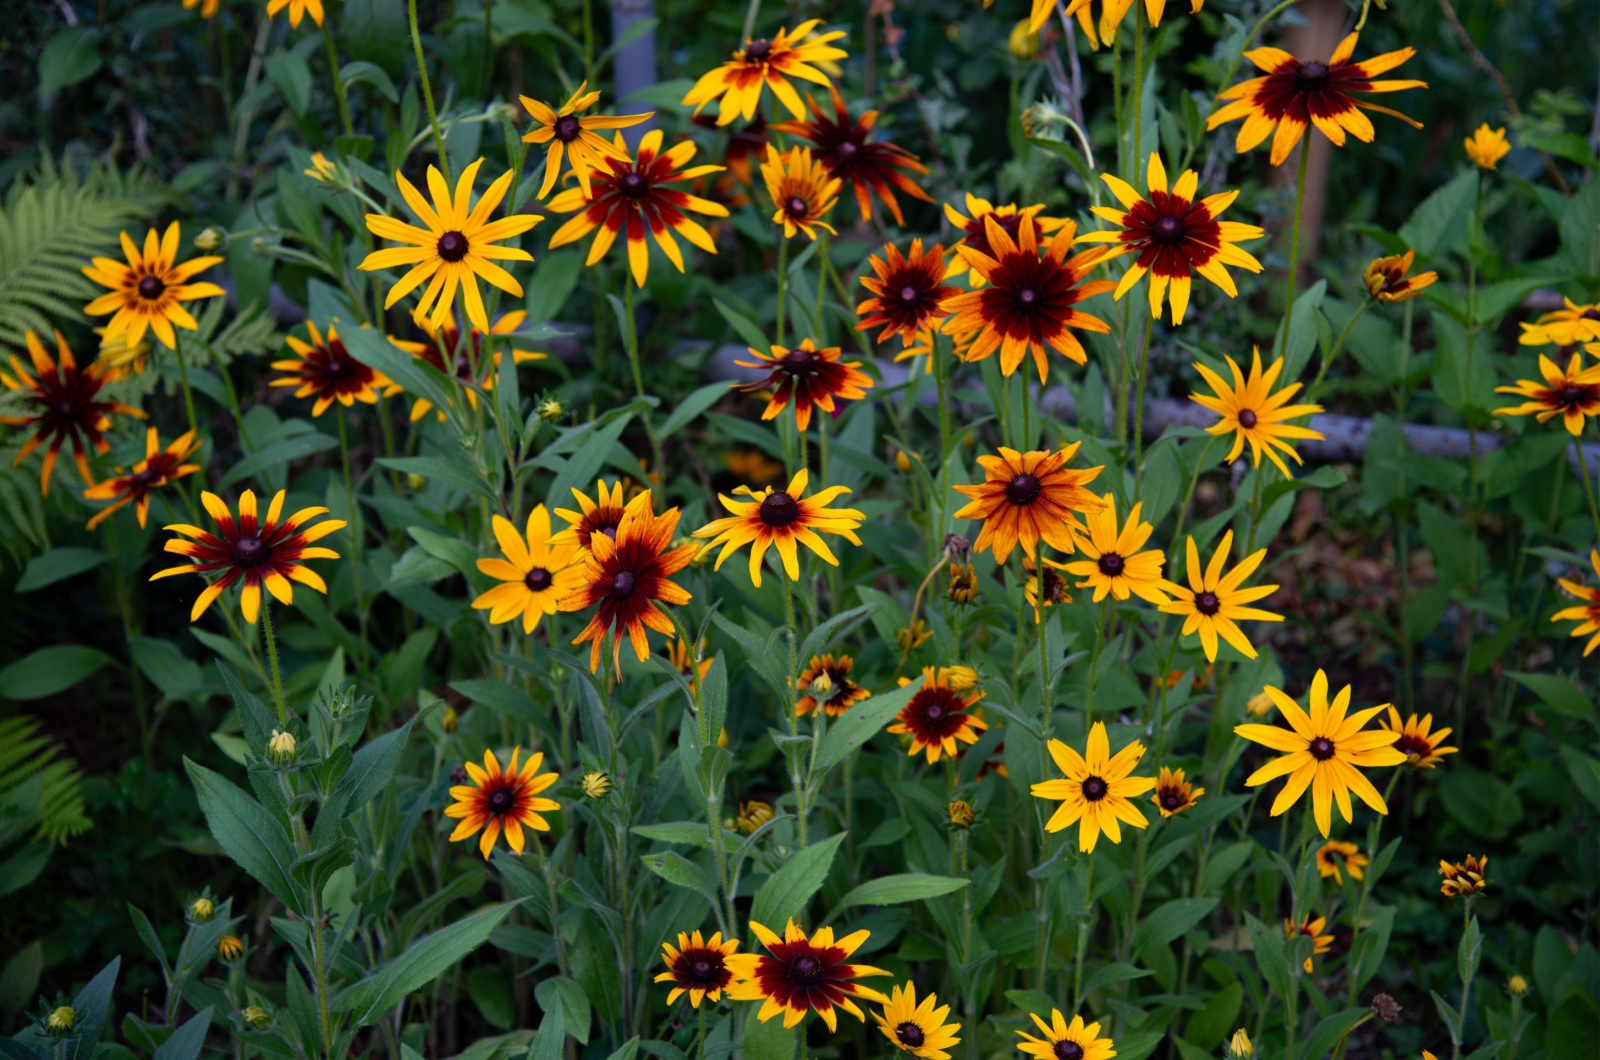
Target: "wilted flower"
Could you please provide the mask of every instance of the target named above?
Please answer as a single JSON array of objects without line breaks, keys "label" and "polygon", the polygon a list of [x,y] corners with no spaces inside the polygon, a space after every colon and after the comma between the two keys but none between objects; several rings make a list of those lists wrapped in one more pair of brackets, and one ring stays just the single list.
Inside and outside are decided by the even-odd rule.
[{"label": "wilted flower", "polygon": [[974,565],[970,563],[963,564],[952,562],[949,566],[949,585],[947,593],[949,599],[953,602],[964,605],[972,602],[978,594],[978,584]]},{"label": "wilted flower", "polygon": [[917,618],[909,627],[898,630],[896,634],[896,642],[903,652],[909,653],[919,647],[930,639],[932,634],[928,629],[925,621]]},{"label": "wilted flower", "polygon": [[952,825],[963,830],[970,828],[975,818],[974,808],[968,803],[962,800],[955,800],[948,804],[949,821]]},{"label": "wilted flower", "polygon": [[1395,1023],[1398,1019],[1402,1008],[1389,994],[1379,992],[1373,999],[1370,1006],[1372,1013],[1385,1023]]}]

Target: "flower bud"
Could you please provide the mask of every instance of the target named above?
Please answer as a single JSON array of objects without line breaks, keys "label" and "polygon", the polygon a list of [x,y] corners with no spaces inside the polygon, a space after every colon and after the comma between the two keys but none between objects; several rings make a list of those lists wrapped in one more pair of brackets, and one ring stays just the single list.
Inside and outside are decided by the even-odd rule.
[{"label": "flower bud", "polygon": [[407,473],[407,486],[414,492],[419,492],[426,486],[426,479],[422,475],[415,472]]},{"label": "flower bud", "polygon": [[221,960],[230,962],[242,956],[244,948],[242,940],[237,937],[225,934],[217,943],[218,956]]},{"label": "flower bud", "polygon": [[70,1006],[60,1006],[53,1010],[47,1018],[46,1025],[47,1030],[56,1035],[65,1035],[73,1029],[76,1017],[75,1009]]},{"label": "flower bud", "polygon": [[737,820],[737,824],[740,830],[748,834],[753,833],[773,817],[772,807],[764,802],[752,800],[741,804]]},{"label": "flower bud", "polygon": [[1039,35],[1029,28],[1029,19],[1024,19],[1017,22],[1010,32],[1008,42],[1009,49],[1013,57],[1019,60],[1032,59],[1038,52],[1041,44]]},{"label": "flower bud", "polygon": [[911,462],[909,457],[904,450],[897,450],[895,457],[895,465],[897,470],[901,473],[909,473],[911,469]]},{"label": "flower bud", "polygon": [[1529,984],[1525,977],[1519,974],[1511,976],[1507,984],[1509,992],[1515,997],[1519,998],[1525,996],[1529,990]]},{"label": "flower bud", "polygon": [[206,252],[214,251],[222,246],[224,242],[225,234],[222,230],[214,227],[206,227],[194,240],[195,249]]},{"label": "flower bud", "polygon": [[955,827],[965,830],[971,827],[975,817],[974,810],[970,804],[962,800],[955,800],[948,803],[948,811],[950,823]]},{"label": "flower bud", "polygon": [[1244,1028],[1239,1028],[1232,1036],[1228,1045],[1228,1049],[1231,1060],[1243,1060],[1253,1055],[1253,1047]]},{"label": "flower bud", "polygon": [[268,756],[276,765],[287,765],[293,761],[297,753],[297,741],[292,733],[273,729],[268,744]]},{"label": "flower bud", "polygon": [[545,421],[554,421],[560,419],[565,411],[559,400],[551,398],[542,402],[539,407],[539,414]]},{"label": "flower bud", "polygon": [[206,897],[200,897],[193,900],[189,907],[189,915],[193,920],[200,921],[208,920],[214,914],[214,904],[212,900]]},{"label": "flower bud", "polygon": [[271,1017],[265,1009],[258,1005],[250,1005],[240,1011],[240,1016],[246,1024],[257,1029],[264,1027],[270,1022]]},{"label": "flower bud", "polygon": [[602,772],[591,772],[583,776],[580,786],[583,793],[586,797],[596,800],[604,798],[610,790],[611,783],[606,773]]},{"label": "flower bud", "polygon": [[459,717],[456,711],[452,707],[446,706],[440,717],[440,727],[443,732],[447,734],[453,733],[457,730],[459,723]]}]

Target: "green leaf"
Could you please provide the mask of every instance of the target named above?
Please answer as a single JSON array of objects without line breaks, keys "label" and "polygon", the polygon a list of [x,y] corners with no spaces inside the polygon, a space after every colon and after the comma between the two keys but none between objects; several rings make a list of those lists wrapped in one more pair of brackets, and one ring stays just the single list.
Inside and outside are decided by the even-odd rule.
[{"label": "green leaf", "polygon": [[4,968],[0,973],[0,1013],[11,1015],[18,1013],[33,1001],[43,967],[43,945],[41,939],[19,949],[6,961]]},{"label": "green leaf", "polygon": [[665,851],[658,853],[642,856],[640,860],[651,872],[676,886],[688,888],[706,897],[715,908],[719,902],[716,885],[702,868],[673,851]]},{"label": "green leaf", "polygon": [[1258,968],[1275,996],[1281,999],[1286,998],[1293,987],[1282,931],[1262,922],[1247,912],[1246,921],[1251,935],[1253,951]]},{"label": "green leaf", "polygon": [[404,474],[416,474],[426,479],[482,497],[498,504],[498,495],[467,462],[441,457],[424,456],[404,458],[380,458],[376,461],[379,465],[399,471]]},{"label": "green leaf", "polygon": [[1156,909],[1141,921],[1135,930],[1133,940],[1133,953],[1138,956],[1155,947],[1166,946],[1186,932],[1210,912],[1218,903],[1219,899],[1214,897],[1176,899],[1166,903]]},{"label": "green leaf", "polygon": [[712,847],[712,838],[708,827],[702,822],[670,822],[635,826],[630,829],[633,833],[657,842],[688,845],[707,848]]},{"label": "green leaf", "polygon": [[174,1031],[153,1053],[153,1060],[196,1060],[199,1056],[212,1020],[212,1007],[208,1005]]},{"label": "green leaf", "polygon": [[264,756],[272,731],[279,724],[270,710],[256,697],[244,688],[232,671],[218,660],[217,667],[234,703],[244,737],[257,755]]},{"label": "green leaf", "polygon": [[89,1060],[93,1055],[104,1025],[111,1017],[113,991],[120,967],[120,956],[112,959],[74,998],[72,1005],[76,1013],[75,1032],[62,1054],[68,1060]]},{"label": "green leaf", "polygon": [[705,411],[730,392],[730,386],[723,381],[704,385],[685,397],[668,417],[658,432],[658,438],[663,441],[690,424]]},{"label": "green leaf", "polygon": [[1319,280],[1296,298],[1284,347],[1276,349],[1275,355],[1284,357],[1286,364],[1282,377],[1284,381],[1296,379],[1307,363],[1316,345],[1317,333],[1316,323],[1320,308],[1325,298],[1327,287],[1326,280]]},{"label": "green leaf", "polygon": [[130,640],[129,649],[131,657],[140,670],[165,696],[180,697],[201,690],[204,683],[200,666],[186,656],[171,642],[149,637],[137,637]]},{"label": "green leaf", "polygon": [[781,935],[789,919],[799,916],[810,898],[820,889],[831,867],[836,851],[846,836],[843,832],[804,848],[766,880],[756,894],[751,907],[750,918]]},{"label": "green leaf", "polygon": [[399,385],[413,398],[424,398],[437,408],[443,408],[451,403],[454,385],[443,373],[398,347],[384,335],[374,329],[357,327],[340,334],[340,339],[355,359],[382,373]]},{"label": "green leaf", "polygon": [[1479,172],[1474,168],[1465,171],[1427,197],[1414,211],[1399,231],[1399,235],[1423,262],[1445,255],[1465,238],[1478,186]]},{"label": "green leaf", "polygon": [[783,1028],[783,1019],[773,1018],[765,1022],[752,1019],[747,1020],[744,1034],[743,1045],[745,1060],[793,1060],[796,1054],[796,1035],[806,1029],[803,1024],[798,1028]]},{"label": "green leaf", "polygon": [[[1119,982],[1141,978],[1156,974],[1151,970],[1138,968],[1128,963],[1112,963],[1095,970],[1083,988],[1085,996],[1097,989],[1112,985]],[[1049,1014],[1047,1005],[1045,1015]]]},{"label": "green leaf", "polygon": [[1597,721],[1594,699],[1570,679],[1556,674],[1544,674],[1509,672],[1510,677],[1536,695],[1544,705],[1556,713],[1593,723]]},{"label": "green leaf", "polygon": [[[409,994],[435,979],[454,963],[486,941],[489,935],[517,903],[509,902],[489,907],[417,940],[398,956],[380,966],[364,979],[339,992],[333,999],[334,1010],[351,1013],[352,1027],[370,1026]],[[553,1018],[547,1011],[546,1020]]]},{"label": "green leaf", "polygon": [[797,655],[803,666],[815,654],[843,639],[862,622],[869,618],[876,606],[875,600],[832,616],[814,629],[803,640]]},{"label": "green leaf", "polygon": [[1456,765],[1440,779],[1440,801],[1447,813],[1471,835],[1490,840],[1501,840],[1510,835],[1524,817],[1523,804],[1516,790],[1508,783],[1495,776],[1462,766]]},{"label": "green leaf", "polygon": [[558,472],[547,496],[551,509],[573,507],[572,488],[579,488],[588,493],[594,488],[594,481],[636,411],[645,406],[633,405],[620,410],[608,419],[589,425],[591,432],[578,449]]},{"label": "green leaf", "polygon": [[109,559],[108,554],[97,549],[78,547],[62,547],[37,555],[30,560],[13,588],[18,593],[30,592],[46,587],[97,567]]},{"label": "green leaf", "polygon": [[1340,1039],[1371,1014],[1369,1009],[1352,1009],[1332,1015],[1318,1022],[1307,1036],[1295,1055],[1303,1060],[1319,1060],[1335,1047]]},{"label": "green leaf", "polygon": [[312,85],[312,76],[306,59],[296,51],[279,51],[266,59],[264,65],[269,78],[278,90],[293,115],[297,117],[304,115],[309,105]]},{"label": "green leaf", "polygon": [[185,757],[184,762],[212,835],[231,858],[297,915],[306,916],[309,906],[306,890],[292,875],[297,856],[284,826],[256,801],[225,778]]},{"label": "green leaf", "polygon": [[94,75],[103,66],[98,50],[101,33],[97,30],[82,26],[74,26],[63,29],[51,36],[40,53],[38,94],[43,99],[62,89],[81,82]]},{"label": "green leaf", "polygon": [[819,776],[851,754],[882,729],[906,704],[921,686],[923,679],[919,677],[908,685],[891,692],[873,696],[856,704],[842,717],[830,725],[817,752],[813,773]]},{"label": "green leaf", "polygon": [[362,83],[370,84],[391,104],[399,104],[399,94],[391,78],[379,65],[368,61],[353,61],[343,65],[340,72],[341,80],[347,89],[351,86]]},{"label": "green leaf", "polygon": [[[1207,1054],[1214,1052],[1235,1025],[1243,1001],[1243,985],[1236,981],[1226,986],[1211,997],[1203,1010],[1191,1016],[1183,1027],[1184,1039]],[[1307,1052],[1306,1057],[1314,1055]]]},{"label": "green leaf", "polygon": [[880,877],[861,884],[849,891],[839,902],[835,909],[842,910],[853,906],[902,904],[947,894],[966,886],[970,881],[966,879],[916,873]]},{"label": "green leaf", "polygon": [[278,440],[249,454],[233,465],[218,483],[219,488],[225,488],[236,483],[256,477],[268,470],[281,468],[293,461],[306,458],[338,447],[337,439],[319,432],[309,432]]},{"label": "green leaf", "polygon": [[544,980],[536,986],[535,995],[540,1007],[546,1012],[559,1008],[562,1012],[567,1032],[581,1044],[588,1044],[592,1013],[590,1001],[582,987],[570,978],[556,976]]},{"label": "green leaf", "polygon": [[770,351],[770,343],[763,331],[757,324],[719,299],[713,299],[715,307],[728,323],[748,346],[763,353]]},{"label": "green leaf", "polygon": [[39,649],[12,663],[0,672],[0,699],[22,702],[40,699],[62,692],[94,674],[107,665],[116,664],[112,657],[98,649],[80,645],[55,645]]},{"label": "green leaf", "polygon": [[527,1055],[527,1060],[562,1060],[565,1052],[565,1043],[566,1035],[564,1006],[556,1005],[544,1008],[544,1015]]},{"label": "green leaf", "polygon": [[472,700],[514,720],[529,725],[544,725],[547,711],[522,689],[507,683],[485,680],[461,680],[451,682],[451,688]]}]

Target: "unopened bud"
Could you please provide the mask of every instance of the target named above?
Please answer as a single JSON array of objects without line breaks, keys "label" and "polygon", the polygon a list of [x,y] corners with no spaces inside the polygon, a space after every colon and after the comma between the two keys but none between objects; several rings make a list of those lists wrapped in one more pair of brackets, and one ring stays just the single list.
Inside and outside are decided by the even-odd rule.
[{"label": "unopened bud", "polygon": [[453,733],[458,729],[459,719],[457,712],[451,707],[446,706],[442,714],[440,720],[440,729],[447,734]]},{"label": "unopened bud", "polygon": [[273,729],[268,744],[268,755],[276,764],[286,765],[293,761],[297,753],[297,741],[292,733]]},{"label": "unopened bud", "polygon": [[965,830],[971,827],[975,817],[974,811],[971,805],[961,800],[956,800],[948,803],[948,811],[950,823],[955,827]]},{"label": "unopened bud", "polygon": [[194,247],[198,250],[208,252],[216,250],[223,245],[225,234],[220,229],[213,227],[207,227],[194,239]]},{"label": "unopened bud", "polygon": [[59,1006],[49,1014],[46,1024],[47,1030],[56,1035],[64,1035],[72,1030],[76,1019],[76,1013],[74,1008],[70,1006]]},{"label": "unopened bud", "polygon": [[206,921],[214,914],[214,904],[212,900],[206,897],[195,898],[189,907],[189,916],[196,921]]}]

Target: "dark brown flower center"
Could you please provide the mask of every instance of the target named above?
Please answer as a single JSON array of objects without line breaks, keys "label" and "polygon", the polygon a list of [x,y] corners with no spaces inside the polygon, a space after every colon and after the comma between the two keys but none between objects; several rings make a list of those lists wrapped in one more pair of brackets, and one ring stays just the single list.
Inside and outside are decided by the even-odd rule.
[{"label": "dark brown flower center", "polygon": [[1589,307],[1580,314],[1580,319],[1600,321],[1600,308],[1594,307]]},{"label": "dark brown flower center", "polygon": [[771,42],[765,39],[760,39],[749,42],[745,51],[747,60],[753,62],[765,62],[771,54]]},{"label": "dark brown flower center", "polygon": [[553,579],[549,571],[543,568],[536,567],[526,573],[523,580],[527,588],[533,592],[542,592],[551,586]]},{"label": "dark brown flower center", "polygon": [[631,198],[638,199],[643,197],[649,192],[649,184],[644,176],[636,172],[628,172],[621,177],[620,188],[623,194]]},{"label": "dark brown flower center", "polygon": [[1026,473],[1022,473],[1015,476],[1005,488],[1005,495],[1010,502],[1017,505],[1026,505],[1031,503],[1039,496],[1042,489],[1042,484],[1036,476]]},{"label": "dark brown flower center", "polygon": [[1032,287],[1025,286],[1018,289],[1015,296],[1017,302],[1024,307],[1030,307],[1038,300],[1038,292]]},{"label": "dark brown flower center", "polygon": [[137,289],[139,297],[146,300],[155,300],[161,297],[165,289],[165,284],[159,279],[153,276],[144,276],[138,281]]},{"label": "dark brown flower center", "polygon": [[789,978],[792,984],[799,986],[813,986],[820,980],[823,969],[820,961],[815,957],[807,955],[795,959],[789,966]]},{"label": "dark brown flower center", "polygon": [[553,131],[555,136],[564,142],[570,143],[579,137],[581,130],[581,124],[579,119],[572,115],[565,115],[558,118],[554,124]]},{"label": "dark brown flower center", "polygon": [[1243,409],[1237,414],[1237,419],[1241,427],[1248,429],[1252,429],[1258,424],[1258,417],[1255,411],[1248,409]]},{"label": "dark brown flower center", "polygon": [[804,217],[809,211],[809,207],[805,199],[799,196],[791,196],[785,202],[785,210],[793,217]]},{"label": "dark brown flower center", "polygon": [[1327,85],[1330,75],[1330,68],[1327,63],[1313,61],[1299,65],[1295,71],[1294,76],[1299,88],[1303,91],[1318,91]]},{"label": "dark brown flower center", "polygon": [[1082,1046],[1075,1042],[1068,1040],[1062,1040],[1054,1044],[1053,1052],[1057,1060],[1082,1060],[1084,1053]]},{"label": "dark brown flower center", "polygon": [[1161,803],[1163,807],[1169,810],[1175,809],[1182,804],[1182,797],[1175,792],[1169,791],[1161,796]]},{"label": "dark brown flower center", "polygon": [[925,1040],[925,1035],[922,1029],[914,1023],[906,1022],[898,1025],[896,1029],[896,1034],[900,1042],[911,1049],[921,1048]]},{"label": "dark brown flower center", "polygon": [[927,720],[937,721],[943,718],[945,714],[945,709],[940,703],[929,703],[924,710],[924,715]]},{"label": "dark brown flower center", "polygon": [[505,787],[497,787],[489,796],[486,801],[489,812],[498,816],[504,815],[512,809],[515,798],[511,790]]},{"label": "dark brown flower center", "polygon": [[1108,792],[1107,782],[1102,778],[1095,776],[1090,776],[1083,781],[1081,787],[1083,797],[1090,802],[1098,801],[1105,797]]},{"label": "dark brown flower center", "polygon": [[437,254],[447,262],[458,262],[466,256],[469,246],[467,239],[462,233],[455,231],[449,231],[440,236],[437,243]]},{"label": "dark brown flower center", "polygon": [[267,558],[268,548],[260,537],[242,537],[232,545],[230,554],[234,565],[242,567],[252,567],[258,565]]},{"label": "dark brown flower center", "polygon": [[812,352],[800,349],[789,351],[782,359],[782,363],[792,375],[799,370],[807,368],[816,357]]},{"label": "dark brown flower center", "polygon": [[714,970],[713,962],[707,958],[702,957],[693,961],[690,967],[691,974],[697,979],[703,981],[710,978]]},{"label": "dark brown flower center", "polygon": [[1585,398],[1587,388],[1571,383],[1566,383],[1556,393],[1556,399],[1559,404],[1565,407],[1575,406]]},{"label": "dark brown flower center", "polygon": [[634,591],[636,584],[636,578],[632,572],[624,570],[614,575],[612,583],[612,595],[616,597],[627,597]]},{"label": "dark brown flower center", "polygon": [[847,140],[838,144],[836,149],[837,153],[842,159],[849,160],[858,152],[859,148],[855,142]]},{"label": "dark brown flower center", "polygon": [[56,402],[55,408],[60,417],[64,419],[76,419],[80,411],[80,405],[76,400],[70,397],[65,397]]},{"label": "dark brown flower center", "polygon": [[1410,734],[1402,734],[1401,738],[1393,744],[1393,748],[1407,755],[1427,756],[1432,753],[1432,748],[1428,741],[1416,735]]},{"label": "dark brown flower center", "polygon": [[917,287],[908,284],[903,286],[900,292],[900,296],[902,301],[909,304],[913,304],[919,301],[921,292]]},{"label": "dark brown flower center", "polygon": [[773,527],[785,527],[795,522],[800,517],[800,509],[796,500],[785,491],[774,491],[761,501],[758,511],[759,517],[767,525]]},{"label": "dark brown flower center", "polygon": [[1334,756],[1335,750],[1333,741],[1325,737],[1318,737],[1310,742],[1309,751],[1317,761],[1326,761]]},{"label": "dark brown flower center", "polygon": [[1109,552],[1102,555],[1097,562],[1100,570],[1104,575],[1115,577],[1123,572],[1125,565],[1124,559],[1118,554]]},{"label": "dark brown flower center", "polygon": [[1167,215],[1159,218],[1151,227],[1151,236],[1155,241],[1165,244],[1176,244],[1183,238],[1185,231],[1184,223],[1176,216]]},{"label": "dark brown flower center", "polygon": [[1197,594],[1194,601],[1197,612],[1209,616],[1217,614],[1220,609],[1220,600],[1214,592],[1207,590]]},{"label": "dark brown flower center", "polygon": [[130,478],[131,484],[137,487],[148,488],[157,478],[159,473],[154,470],[149,468],[136,472]]}]

